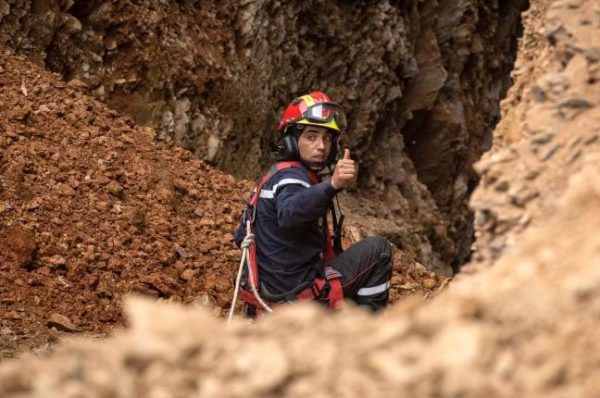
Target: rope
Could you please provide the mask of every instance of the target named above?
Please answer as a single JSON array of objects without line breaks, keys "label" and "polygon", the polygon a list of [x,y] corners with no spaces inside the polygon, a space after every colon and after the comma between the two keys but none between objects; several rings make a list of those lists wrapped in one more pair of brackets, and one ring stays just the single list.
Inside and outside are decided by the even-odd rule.
[{"label": "rope", "polygon": [[248,250],[251,245],[253,244],[254,240],[254,236],[252,233],[248,233],[242,242],[241,245],[242,250]]},{"label": "rope", "polygon": [[[231,305],[227,322],[230,323],[233,318],[234,311],[238,296],[244,263],[249,262],[249,248],[254,242],[254,236],[251,230],[250,222],[248,219],[246,226],[246,235],[240,246],[242,250],[242,255],[235,284],[233,300]],[[251,289],[255,297],[262,307],[268,312],[272,312],[272,309],[263,301],[258,292],[255,285],[252,268],[249,264],[248,269]]]},{"label": "rope", "polygon": [[[248,239],[249,236],[251,236],[253,240],[253,235],[247,235],[242,243],[242,255],[236,279],[233,298],[228,317],[228,323],[230,323],[233,318],[234,311],[238,296],[241,279],[243,267],[246,261],[247,257],[249,244],[251,244],[251,239]],[[248,244],[245,246],[244,248],[244,244]]]}]

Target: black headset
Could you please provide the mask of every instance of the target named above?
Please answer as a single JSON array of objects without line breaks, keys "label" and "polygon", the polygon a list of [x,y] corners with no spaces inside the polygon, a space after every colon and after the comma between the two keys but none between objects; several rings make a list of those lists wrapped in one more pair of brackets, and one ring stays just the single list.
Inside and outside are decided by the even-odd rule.
[{"label": "black headset", "polygon": [[[292,124],[287,127],[276,148],[276,156],[278,161],[301,161],[298,146],[298,139],[302,131],[302,125],[298,125]],[[326,162],[326,166],[330,166],[335,162],[338,155],[338,140],[335,138],[332,142],[332,146]]]}]

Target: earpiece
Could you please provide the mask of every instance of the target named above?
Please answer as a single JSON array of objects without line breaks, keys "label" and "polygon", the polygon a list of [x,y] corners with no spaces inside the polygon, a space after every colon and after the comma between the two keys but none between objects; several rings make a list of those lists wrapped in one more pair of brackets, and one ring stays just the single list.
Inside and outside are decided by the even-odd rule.
[{"label": "earpiece", "polygon": [[287,126],[283,136],[282,136],[277,145],[277,161],[295,161],[300,160],[300,156],[298,146],[297,137],[299,136],[300,132],[294,124]]},{"label": "earpiece", "polygon": [[278,157],[280,160],[291,161],[299,160],[299,153],[297,141],[295,134],[287,133],[281,138],[278,148]]}]

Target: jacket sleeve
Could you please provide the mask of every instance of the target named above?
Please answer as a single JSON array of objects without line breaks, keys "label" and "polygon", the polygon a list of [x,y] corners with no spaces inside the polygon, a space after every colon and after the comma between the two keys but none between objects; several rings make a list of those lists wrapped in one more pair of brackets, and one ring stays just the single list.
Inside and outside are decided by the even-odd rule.
[{"label": "jacket sleeve", "polygon": [[330,204],[335,195],[336,191],[328,180],[311,186],[311,185],[304,180],[304,184],[299,182],[303,180],[296,177],[283,179],[279,183],[275,193],[278,223],[281,228],[293,228],[313,222],[326,214]]},{"label": "jacket sleeve", "polygon": [[240,223],[239,227],[235,230],[234,235],[234,240],[239,249],[241,246],[241,244],[246,235],[246,227],[243,222],[243,217],[242,215],[242,220]]}]

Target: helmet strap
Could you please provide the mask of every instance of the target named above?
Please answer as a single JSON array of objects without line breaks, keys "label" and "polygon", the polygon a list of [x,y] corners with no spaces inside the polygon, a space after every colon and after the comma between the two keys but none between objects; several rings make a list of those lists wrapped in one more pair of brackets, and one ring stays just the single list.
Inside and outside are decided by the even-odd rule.
[{"label": "helmet strap", "polygon": [[327,166],[326,162],[309,162],[302,160],[301,161],[302,165],[303,164],[309,169],[315,172],[320,172]]}]

